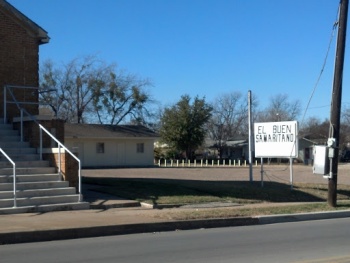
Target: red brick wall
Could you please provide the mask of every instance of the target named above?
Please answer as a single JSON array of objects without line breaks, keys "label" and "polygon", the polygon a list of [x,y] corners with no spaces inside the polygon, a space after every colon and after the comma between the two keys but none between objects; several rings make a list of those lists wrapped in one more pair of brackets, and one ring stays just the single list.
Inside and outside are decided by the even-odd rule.
[{"label": "red brick wall", "polygon": [[[61,173],[64,181],[68,181],[69,182],[69,186],[73,187],[77,188],[76,189],[78,193],[79,187],[79,174],[78,176],[79,168],[79,164],[69,153],[65,153],[63,148],[62,151],[60,159],[61,163]],[[43,154],[43,160],[48,160],[50,161],[50,165],[56,167],[56,168],[58,172],[59,162],[59,157],[57,153],[47,153]]]},{"label": "red brick wall", "polygon": [[[33,121],[23,121],[23,140],[29,142],[31,147],[39,148],[40,144],[40,129],[37,123]],[[59,141],[64,144],[64,121],[59,119],[53,119],[49,120],[38,120],[39,123],[55,137]],[[42,132],[42,140],[43,148],[52,148],[57,146],[53,145],[52,138],[43,131]],[[14,129],[20,131],[20,122],[14,122],[13,125]],[[55,132],[52,132],[54,128]]]},{"label": "red brick wall", "polygon": [[[37,37],[16,18],[12,18],[8,12],[0,9],[0,102],[0,117],[3,117],[3,89],[4,85],[13,85],[38,87],[39,53],[39,42]],[[17,100],[29,102],[38,102],[38,94],[33,92],[33,90],[28,90],[16,89],[15,92]],[[8,105],[8,116],[11,117],[20,115],[14,105]],[[27,107],[27,110],[34,115],[38,114],[38,105],[32,105]]]}]

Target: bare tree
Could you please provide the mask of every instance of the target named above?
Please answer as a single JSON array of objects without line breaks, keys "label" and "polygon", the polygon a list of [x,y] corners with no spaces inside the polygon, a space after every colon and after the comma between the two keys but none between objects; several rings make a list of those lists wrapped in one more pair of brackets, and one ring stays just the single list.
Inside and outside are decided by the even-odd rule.
[{"label": "bare tree", "polygon": [[341,120],[340,133],[340,144],[344,148],[350,149],[350,108],[347,107],[346,106],[342,112]]},{"label": "bare tree", "polygon": [[296,120],[300,114],[301,110],[301,104],[300,100],[290,101],[287,94],[278,94],[270,98],[269,106],[264,110],[258,113],[257,121],[262,122],[287,121]]},{"label": "bare tree", "polygon": [[[243,97],[242,93],[238,92],[231,92],[233,93],[224,94],[216,98],[212,104],[213,108],[212,116],[207,126],[209,138],[215,141],[215,145],[219,152],[220,157],[222,157],[223,149],[225,147],[228,140],[233,139],[238,136],[246,136],[248,133],[248,111],[247,98]],[[253,105],[256,106],[257,102],[253,97]]]},{"label": "bare tree", "polygon": [[[330,123],[329,119],[324,119],[323,121],[316,117],[311,117],[300,125],[299,133],[299,137],[303,137],[314,141],[321,144],[326,144],[328,138],[330,133]],[[350,109],[345,108],[342,113],[341,124],[340,129],[339,144],[340,150],[349,149],[350,137]]]},{"label": "bare tree", "polygon": [[[75,122],[77,123],[86,122],[88,114],[92,112],[93,108],[91,103],[94,97],[94,90],[99,88],[105,84],[106,74],[112,70],[114,66],[112,65],[106,65],[95,57],[93,56],[74,59],[61,67],[57,67],[53,62],[49,60],[44,62],[41,72],[40,87],[40,101],[50,105],[50,106],[57,116],[69,122]],[[46,92],[56,90],[56,93]]]},{"label": "bare tree", "polygon": [[139,79],[134,75],[128,74],[128,75],[119,73],[119,75],[113,72],[111,72],[105,86],[101,86],[94,90],[94,95],[93,106],[100,123],[108,122],[111,124],[118,124],[125,120],[126,116],[130,116],[129,121],[134,123],[143,124],[147,124],[146,120],[153,115],[148,109],[149,104],[153,102],[150,95],[145,88],[151,85],[150,81],[146,79]]},{"label": "bare tree", "polygon": [[[88,56],[75,59],[60,67],[56,66],[53,62],[49,60],[44,62],[42,66],[40,84],[40,101],[49,105],[58,117],[66,121],[75,123],[94,122],[116,124],[123,122],[130,122],[145,123],[146,117],[150,115],[147,107],[152,102],[151,97],[146,90],[146,87],[150,85],[150,81],[141,79],[133,75],[118,71],[115,64],[107,64],[93,56]],[[51,92],[53,90],[57,91],[55,93]]]},{"label": "bare tree", "polygon": [[310,117],[300,125],[299,130],[299,137],[304,137],[311,140],[315,139],[319,140],[320,139],[324,139],[325,143],[327,139],[329,132],[329,120],[325,119],[323,121],[316,117]]}]

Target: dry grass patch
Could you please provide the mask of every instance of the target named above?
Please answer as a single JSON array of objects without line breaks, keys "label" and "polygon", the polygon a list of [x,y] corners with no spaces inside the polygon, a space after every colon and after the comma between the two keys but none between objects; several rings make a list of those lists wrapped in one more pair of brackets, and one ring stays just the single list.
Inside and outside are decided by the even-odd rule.
[{"label": "dry grass patch", "polygon": [[[99,191],[132,200],[149,203],[155,205],[178,205],[195,204],[213,202],[229,202],[241,204],[268,203],[309,202],[323,202],[327,199],[328,191],[326,185],[308,184],[295,184],[293,190],[290,189],[290,185],[276,182],[265,182],[263,189],[258,181],[252,183],[245,181],[209,181],[187,180],[162,179],[124,178],[103,178],[83,177],[83,183],[90,184],[100,185]],[[338,200],[350,200],[350,186],[344,185],[338,185]]]},{"label": "dry grass patch", "polygon": [[341,202],[337,208],[333,208],[329,207],[326,203],[306,204],[280,205],[282,206],[271,204],[266,206],[258,207],[257,206],[251,207],[242,206],[242,207],[223,208],[201,209],[190,209],[186,210],[182,209],[180,210],[178,209],[168,210],[165,212],[157,215],[158,218],[165,218],[173,220],[189,220],[202,219],[223,218],[246,217],[250,217],[268,215],[286,214],[305,213],[315,212],[330,211],[343,210],[350,209],[350,202],[349,201],[345,202]]}]

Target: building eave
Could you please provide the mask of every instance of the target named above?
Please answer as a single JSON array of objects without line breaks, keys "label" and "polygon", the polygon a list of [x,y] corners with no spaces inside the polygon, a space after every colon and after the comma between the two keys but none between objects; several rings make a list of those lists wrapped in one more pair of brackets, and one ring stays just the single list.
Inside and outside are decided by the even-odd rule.
[{"label": "building eave", "polygon": [[18,23],[19,23],[24,27],[31,31],[39,41],[39,45],[49,43],[50,39],[49,35],[48,37],[48,32],[41,27],[9,3],[8,2],[4,0],[0,0],[0,5],[1,9],[5,11],[9,16],[9,14],[13,15],[11,17],[16,19]]}]

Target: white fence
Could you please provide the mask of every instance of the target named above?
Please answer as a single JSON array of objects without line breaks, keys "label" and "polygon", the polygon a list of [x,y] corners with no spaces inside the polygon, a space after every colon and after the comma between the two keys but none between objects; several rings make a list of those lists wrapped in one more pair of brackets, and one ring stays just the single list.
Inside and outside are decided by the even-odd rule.
[{"label": "white fence", "polygon": [[[203,159],[192,162],[189,160],[185,161],[187,160],[181,159],[183,160],[164,159],[160,159],[157,163],[159,167],[236,167],[247,166],[250,164],[246,160],[242,161],[242,160],[211,160],[203,160]],[[259,165],[258,164],[257,159],[255,162],[255,166]]]}]

